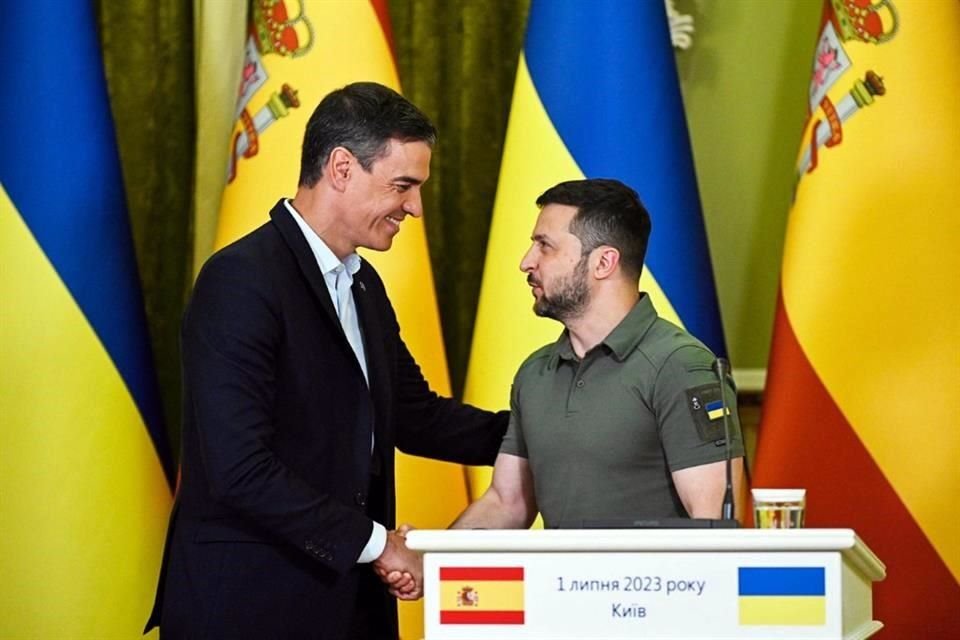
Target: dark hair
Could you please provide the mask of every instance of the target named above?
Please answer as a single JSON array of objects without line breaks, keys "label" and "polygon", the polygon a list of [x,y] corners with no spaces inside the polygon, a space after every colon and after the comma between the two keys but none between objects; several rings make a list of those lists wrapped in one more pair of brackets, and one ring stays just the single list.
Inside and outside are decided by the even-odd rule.
[{"label": "dark hair", "polygon": [[324,166],[334,148],[342,145],[355,155],[365,171],[369,171],[375,161],[383,155],[392,138],[405,142],[422,141],[433,147],[436,141],[436,129],[426,116],[415,106],[392,89],[373,82],[359,82],[350,84],[327,95],[314,110],[306,127],[301,155],[300,186],[312,187],[321,179]]},{"label": "dark hair", "polygon": [[583,255],[604,244],[619,249],[621,263],[627,273],[638,278],[641,273],[651,227],[650,216],[635,191],[621,182],[611,179],[587,179],[559,183],[539,196],[536,203],[540,208],[551,203],[576,207],[577,212],[569,224],[569,231],[581,241]]}]

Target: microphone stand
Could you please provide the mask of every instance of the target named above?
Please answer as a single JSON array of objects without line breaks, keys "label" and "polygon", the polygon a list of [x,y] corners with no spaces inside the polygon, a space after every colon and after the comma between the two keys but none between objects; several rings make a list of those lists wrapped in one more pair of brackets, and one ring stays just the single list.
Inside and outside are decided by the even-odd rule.
[{"label": "microphone stand", "polygon": [[722,520],[734,520],[734,496],[732,476],[732,463],[730,439],[730,423],[731,415],[726,400],[726,380],[729,373],[729,365],[724,358],[717,358],[714,368],[720,383],[720,395],[722,416],[724,428],[726,485],[722,504],[721,515]]}]

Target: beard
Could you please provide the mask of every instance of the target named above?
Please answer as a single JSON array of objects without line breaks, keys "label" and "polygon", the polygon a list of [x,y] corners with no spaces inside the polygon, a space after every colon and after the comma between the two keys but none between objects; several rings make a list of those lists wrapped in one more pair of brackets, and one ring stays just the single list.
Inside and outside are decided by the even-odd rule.
[{"label": "beard", "polygon": [[557,290],[549,295],[544,291],[540,298],[535,300],[533,308],[536,315],[551,318],[561,322],[581,316],[589,303],[590,294],[587,282],[588,256],[583,256],[569,275],[565,276],[557,281],[553,287]]}]

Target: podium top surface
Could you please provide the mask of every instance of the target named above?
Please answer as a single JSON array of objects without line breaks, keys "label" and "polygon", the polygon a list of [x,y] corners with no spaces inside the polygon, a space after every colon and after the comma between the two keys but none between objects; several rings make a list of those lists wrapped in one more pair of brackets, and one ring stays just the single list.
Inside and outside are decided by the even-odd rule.
[{"label": "podium top surface", "polygon": [[415,530],[408,533],[407,544],[409,548],[423,552],[469,553],[488,552],[785,552],[838,552],[872,581],[882,580],[886,574],[885,566],[851,529],[601,529],[583,530],[566,529],[562,530]]}]

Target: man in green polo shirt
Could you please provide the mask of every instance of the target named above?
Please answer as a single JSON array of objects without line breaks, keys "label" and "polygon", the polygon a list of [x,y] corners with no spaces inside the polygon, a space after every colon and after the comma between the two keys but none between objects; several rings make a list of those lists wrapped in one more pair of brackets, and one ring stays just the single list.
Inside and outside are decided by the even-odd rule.
[{"label": "man in green polo shirt", "polygon": [[[560,183],[536,200],[541,209],[532,237],[533,243],[520,265],[533,291],[535,313],[561,321],[565,328],[559,339],[528,356],[516,375],[511,394],[511,420],[496,461],[491,488],[456,520],[453,528],[527,528],[540,511],[547,527],[580,526],[584,521],[615,518],[720,517],[725,485],[725,446],[719,382],[713,370],[714,355],[696,338],[658,316],[648,296],[637,289],[652,223],[634,190],[614,180],[593,179]],[[727,393],[733,418],[731,436],[735,490],[741,483],[744,451],[731,388]]]}]

